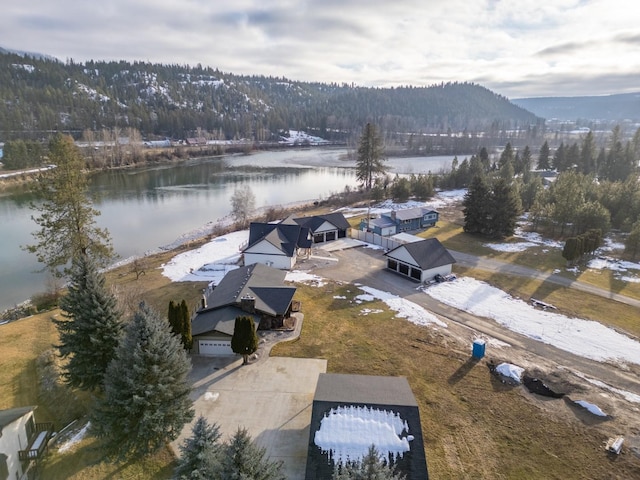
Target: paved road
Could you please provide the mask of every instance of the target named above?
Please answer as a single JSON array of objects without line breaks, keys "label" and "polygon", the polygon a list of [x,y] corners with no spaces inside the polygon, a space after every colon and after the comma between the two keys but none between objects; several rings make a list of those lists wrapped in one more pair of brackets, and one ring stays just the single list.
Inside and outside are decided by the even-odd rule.
[{"label": "paved road", "polygon": [[470,267],[512,275],[534,278],[562,286],[571,288],[614,300],[640,309],[640,300],[632,298],[598,287],[575,280],[559,275],[540,272],[534,269],[522,266],[512,264],[488,258],[481,257],[449,250],[459,265]]},{"label": "paved road", "polygon": [[[624,370],[617,366],[587,359],[508,330],[490,319],[475,316],[442,303],[417,289],[418,285],[411,281],[384,269],[385,261],[381,251],[367,248],[352,248],[331,252],[339,261],[318,265],[318,273],[324,277],[339,281],[363,284],[405,298],[446,319],[508,343],[514,347],[523,349],[528,353],[542,358],[544,365],[551,361],[572,371],[578,371],[588,376],[602,381],[614,387],[640,395],[640,367],[633,365]],[[539,278],[572,288],[576,288],[609,298],[613,298],[608,291],[588,286],[556,275],[544,275],[527,268],[489,260],[479,259],[466,254],[455,253],[456,260],[460,259],[460,263],[490,270],[517,275],[535,276]],[[630,302],[636,300],[623,297]]]}]

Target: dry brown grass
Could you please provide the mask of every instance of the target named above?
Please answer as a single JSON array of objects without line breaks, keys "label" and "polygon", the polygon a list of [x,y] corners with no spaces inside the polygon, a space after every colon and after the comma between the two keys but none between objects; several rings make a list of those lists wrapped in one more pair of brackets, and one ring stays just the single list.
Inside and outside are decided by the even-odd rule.
[{"label": "dry brown grass", "polygon": [[[430,476],[439,479],[585,479],[634,478],[640,463],[633,455],[611,461],[602,449],[602,433],[579,421],[551,415],[520,389],[507,386],[490,373],[485,360],[477,362],[470,361],[470,353],[438,331],[395,318],[381,302],[368,303],[365,307],[382,309],[384,313],[361,316],[362,305],[350,302],[354,295],[361,293],[355,286],[329,284],[319,290],[313,287],[301,286],[296,294],[303,302],[305,316],[301,338],[293,343],[276,345],[271,355],[327,358],[329,372],[381,375],[399,375],[407,377],[419,405]],[[561,400],[556,400],[558,409],[566,408]],[[347,299],[334,299],[343,295]]]}]

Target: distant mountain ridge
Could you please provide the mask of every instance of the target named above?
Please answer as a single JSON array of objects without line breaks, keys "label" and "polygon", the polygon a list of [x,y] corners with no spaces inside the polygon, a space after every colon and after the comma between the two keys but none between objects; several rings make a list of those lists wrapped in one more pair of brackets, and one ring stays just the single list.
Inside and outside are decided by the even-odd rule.
[{"label": "distant mountain ridge", "polygon": [[640,92],[635,93],[617,94],[601,96],[553,97],[525,98],[512,99],[513,103],[522,107],[538,116],[549,120],[554,118],[571,121],[579,119],[614,121],[631,120],[640,120]]},{"label": "distant mountain ridge", "polygon": [[170,65],[120,61],[116,62],[90,61],[83,63],[67,62],[4,51],[0,53],[0,128],[17,136],[20,132],[61,130],[81,132],[86,129],[135,127],[145,136],[183,138],[192,136],[197,129],[217,133],[220,138],[252,138],[259,141],[274,139],[280,130],[296,129],[310,131],[325,138],[357,131],[367,122],[378,123],[385,132],[403,132],[432,133],[494,131],[525,128],[541,124],[542,120],[507,99],[477,84],[449,83],[426,87],[370,88],[347,85],[300,82],[284,78],[235,75],[204,66]]}]

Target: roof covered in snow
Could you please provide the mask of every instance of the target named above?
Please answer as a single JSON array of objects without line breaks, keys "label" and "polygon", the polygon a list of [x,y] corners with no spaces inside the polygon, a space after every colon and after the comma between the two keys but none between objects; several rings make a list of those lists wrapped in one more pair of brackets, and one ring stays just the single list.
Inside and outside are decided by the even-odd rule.
[{"label": "roof covered in snow", "polygon": [[370,446],[375,445],[382,461],[391,461],[397,472],[412,480],[428,480],[428,475],[418,405],[405,377],[392,377],[338,374],[320,374],[313,402],[305,480],[323,480],[332,477],[334,465],[350,461],[360,461],[367,453]]}]

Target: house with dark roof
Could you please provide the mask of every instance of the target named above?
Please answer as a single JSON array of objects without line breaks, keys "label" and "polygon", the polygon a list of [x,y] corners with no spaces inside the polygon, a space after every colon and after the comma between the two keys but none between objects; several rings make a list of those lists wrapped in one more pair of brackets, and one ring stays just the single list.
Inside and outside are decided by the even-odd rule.
[{"label": "house with dark roof", "polygon": [[256,329],[260,328],[265,329],[282,327],[286,319],[290,317],[296,288],[284,285],[286,272],[259,263],[255,263],[228,272],[216,287],[210,286],[205,292],[202,305],[192,319],[193,352],[202,355],[235,355],[231,349],[231,341],[234,331],[236,316],[248,316],[254,319]]},{"label": "house with dark roof", "polygon": [[287,223],[271,223],[251,222],[250,227],[248,246],[243,250],[244,265],[259,263],[279,269],[290,270],[295,265],[298,255],[308,254],[312,244],[312,240],[309,228],[301,226],[295,222]]},{"label": "house with dark roof", "polygon": [[318,215],[307,217],[293,218],[293,221],[300,225],[302,228],[309,228],[312,238],[314,244],[327,242],[346,237],[350,225],[342,213],[338,212],[333,213]]},{"label": "house with dark roof", "polygon": [[43,457],[46,452],[48,443],[53,434],[53,423],[36,423],[34,415],[35,406],[0,410],[0,479],[16,479],[29,478],[30,472]]},{"label": "house with dark roof", "polygon": [[445,276],[451,274],[452,266],[456,261],[446,248],[435,238],[431,238],[420,241],[409,243],[397,247],[384,254],[387,258],[387,263],[386,268],[418,282],[426,282],[433,279],[438,274]]},{"label": "house with dark roof", "polygon": [[348,461],[361,460],[368,452],[370,445],[375,445],[382,458],[393,465],[396,470],[408,480],[429,480],[418,405],[406,378],[400,377],[336,374],[319,374],[312,407],[305,480],[323,480],[331,478],[336,465]]},{"label": "house with dark roof", "polygon": [[396,210],[386,213],[382,213],[379,218],[369,219],[370,220],[363,219],[360,224],[359,229],[371,231],[379,235],[388,236],[403,232],[422,229],[435,226],[439,218],[439,213],[435,210],[428,208],[418,207],[408,209]]}]

